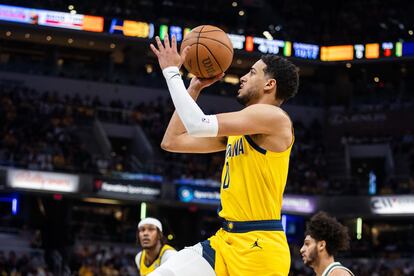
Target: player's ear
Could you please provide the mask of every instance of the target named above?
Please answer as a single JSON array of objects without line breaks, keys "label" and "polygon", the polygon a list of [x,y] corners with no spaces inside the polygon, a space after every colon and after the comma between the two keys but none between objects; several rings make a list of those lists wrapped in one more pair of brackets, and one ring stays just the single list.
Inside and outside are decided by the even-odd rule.
[{"label": "player's ear", "polygon": [[317,245],[318,249],[318,251],[323,251],[326,247],[326,241],[322,240],[320,241],[319,241]]},{"label": "player's ear", "polygon": [[277,83],[275,79],[268,79],[265,84],[264,90],[267,91],[271,91],[276,88],[277,84]]}]

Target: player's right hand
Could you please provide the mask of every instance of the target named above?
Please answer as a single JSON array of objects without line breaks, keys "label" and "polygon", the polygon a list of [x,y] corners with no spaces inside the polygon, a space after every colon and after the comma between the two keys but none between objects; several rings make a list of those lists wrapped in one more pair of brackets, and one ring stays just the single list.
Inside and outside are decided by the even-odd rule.
[{"label": "player's right hand", "polygon": [[162,43],[160,38],[157,35],[155,39],[156,40],[157,48],[151,42],[150,47],[153,53],[157,56],[159,64],[162,70],[168,67],[173,66],[180,68],[184,61],[187,54],[188,54],[190,47],[188,46],[184,49],[180,55],[177,50],[177,44],[175,36],[173,34],[172,38],[171,45],[168,37],[168,33],[164,37],[164,44]]},{"label": "player's right hand", "polygon": [[211,78],[199,78],[195,76],[192,78],[189,87],[189,89],[193,89],[197,91],[200,91],[205,88],[209,86],[223,78],[225,74],[223,72],[215,77]]}]

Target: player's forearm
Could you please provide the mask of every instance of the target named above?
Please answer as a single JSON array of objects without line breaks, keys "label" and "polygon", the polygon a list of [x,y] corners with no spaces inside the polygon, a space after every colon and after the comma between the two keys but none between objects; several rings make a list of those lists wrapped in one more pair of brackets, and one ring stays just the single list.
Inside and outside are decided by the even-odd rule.
[{"label": "player's forearm", "polygon": [[[161,148],[166,148],[166,145],[170,145],[173,144],[174,140],[178,138],[178,137],[183,134],[187,132],[183,124],[176,111],[174,111],[163,137],[161,144]],[[201,91],[200,89],[193,87],[190,86],[187,90],[190,96],[196,101]]]},{"label": "player's forearm", "polygon": [[[177,67],[170,66],[164,69],[163,74],[166,79],[170,94],[179,117],[187,133],[192,136],[199,137],[217,137],[218,127],[217,117],[214,115],[205,115],[201,109],[187,92]],[[173,121],[174,126],[178,119]],[[199,91],[194,88],[194,93]]]},{"label": "player's forearm", "polygon": [[[174,111],[167,128],[165,132],[164,139],[169,137],[170,136],[178,136],[186,132],[186,130],[183,124],[176,111]],[[188,91],[189,95],[196,101],[201,91],[192,87],[189,87],[187,91]]]}]

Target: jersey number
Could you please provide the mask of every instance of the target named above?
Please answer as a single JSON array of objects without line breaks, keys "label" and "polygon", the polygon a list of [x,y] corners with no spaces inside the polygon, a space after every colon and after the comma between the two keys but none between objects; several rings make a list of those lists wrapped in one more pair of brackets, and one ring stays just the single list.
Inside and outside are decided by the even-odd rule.
[{"label": "jersey number", "polygon": [[223,182],[223,189],[227,189],[229,187],[230,181],[229,163],[227,161],[226,163],[226,169],[225,176]]}]

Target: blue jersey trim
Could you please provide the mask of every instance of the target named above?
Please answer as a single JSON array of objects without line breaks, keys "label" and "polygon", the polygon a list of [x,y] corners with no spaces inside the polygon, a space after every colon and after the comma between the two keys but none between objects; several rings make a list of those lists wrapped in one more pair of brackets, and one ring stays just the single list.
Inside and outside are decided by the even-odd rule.
[{"label": "blue jersey trim", "polygon": [[246,135],[244,136],[249,144],[257,151],[265,155],[266,154],[266,150],[262,148],[254,142],[252,138],[248,135]]},{"label": "blue jersey trim", "polygon": [[238,222],[230,221],[223,221],[222,226],[223,229],[228,232],[237,233],[241,233],[253,231],[283,231],[283,226],[281,220],[261,220],[257,221],[236,221]]},{"label": "blue jersey trim", "polygon": [[203,258],[205,258],[214,270],[215,268],[215,250],[211,247],[210,242],[209,240],[206,240],[202,242],[201,243],[203,250]]}]

